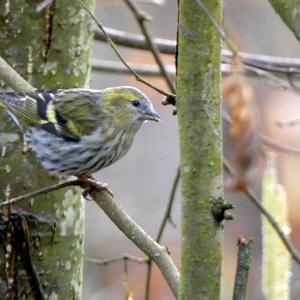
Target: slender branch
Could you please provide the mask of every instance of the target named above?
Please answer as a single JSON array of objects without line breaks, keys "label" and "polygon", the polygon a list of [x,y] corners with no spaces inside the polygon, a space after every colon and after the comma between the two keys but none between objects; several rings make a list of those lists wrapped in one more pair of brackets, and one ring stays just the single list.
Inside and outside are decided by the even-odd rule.
[{"label": "slender branch", "polygon": [[173,181],[169,197],[163,218],[156,238],[156,242],[160,243],[165,227],[168,221],[173,225],[174,225],[174,222],[172,221],[171,212],[173,205],[180,178],[180,168],[178,167]]},{"label": "slender branch", "polygon": [[148,262],[148,258],[143,258],[130,255],[126,254],[124,254],[124,255],[105,259],[101,259],[91,258],[89,257],[85,258],[85,261],[89,263],[100,265],[104,266],[109,264],[118,262],[126,260],[132,261],[132,262],[144,264]]},{"label": "slender branch", "polygon": [[66,187],[73,186],[78,186],[80,185],[80,181],[76,180],[72,180],[74,181],[69,181],[57,184],[43,188],[30,193],[18,196],[5,201],[1,201],[0,203],[0,207],[4,207],[3,206],[15,204],[21,201],[23,201],[34,197],[39,195],[49,193]]},{"label": "slender branch", "polygon": [[[248,187],[247,186],[243,192],[248,198],[257,208],[265,217],[276,232],[288,251],[296,262],[296,263],[300,265],[300,255],[295,247],[287,237],[273,217],[264,206],[261,205],[259,198],[251,188]],[[234,178],[235,176],[235,172],[234,172],[232,167],[229,162],[225,159],[224,160],[224,168],[230,176]]]},{"label": "slender branch", "polygon": [[238,256],[237,263],[235,280],[234,289],[233,300],[242,300],[246,299],[246,292],[249,274],[251,264],[251,260],[253,245],[253,240],[251,239],[250,238],[248,242],[244,237],[239,237],[238,240]]},{"label": "slender branch", "polygon": [[259,133],[259,137],[262,143],[274,149],[288,154],[295,155],[300,155],[300,149],[286,145],[275,140],[267,136],[262,133]]},{"label": "slender branch", "polygon": [[300,124],[300,119],[298,116],[297,118],[293,118],[282,120],[280,120],[276,121],[276,124],[280,127],[292,127]]},{"label": "slender branch", "polygon": [[155,86],[151,83],[142,78],[142,77],[131,68],[122,55],[115,44],[106,32],[102,24],[98,21],[94,15],[90,10],[81,0],[77,0],[80,4],[87,12],[91,17],[97,25],[101,31],[105,39],[109,45],[113,50],[117,56],[122,62],[130,71],[132,75],[136,78],[136,80],[141,82],[167,97],[175,98],[175,95],[170,94]]},{"label": "slender branch", "polygon": [[173,94],[177,93],[176,92],[175,87],[161,59],[159,51],[151,36],[150,32],[145,24],[145,22],[149,20],[149,17],[144,14],[146,13],[141,12],[135,4],[130,0],[124,0],[127,5],[132,12],[136,19],[144,36],[147,43],[151,51],[156,62],[159,67],[160,71]]},{"label": "slender branch", "polygon": [[[277,57],[243,52],[238,53],[244,65],[251,66],[263,70],[271,72],[276,72],[289,74],[300,73],[300,59],[298,58]],[[113,29],[105,27],[105,30],[111,38],[113,42],[121,46],[131,47],[138,49],[149,50],[149,47],[143,35],[136,34],[130,33],[124,31]],[[174,55],[176,48],[176,42],[172,40],[158,38],[154,38],[153,41],[156,45],[159,51],[162,53]],[[227,63],[231,63],[233,55],[230,50],[222,49],[222,62]],[[105,38],[102,32],[98,30],[95,34],[95,39],[99,41],[105,41]]]},{"label": "slender branch", "polygon": [[215,20],[212,16],[207,8],[201,0],[194,0],[195,3],[202,12],[207,16],[211,23],[222,39],[227,45],[230,50],[234,56],[238,55],[238,50],[237,48],[231,39],[227,36],[223,30]]},{"label": "slender branch", "polygon": [[[278,87],[286,89],[291,86],[288,80],[285,80],[278,76],[272,74],[266,71],[253,67],[245,66],[236,70],[232,68],[231,64],[223,63],[221,67],[222,74],[226,76],[232,74],[233,70],[236,73],[241,73],[241,74],[253,77],[259,77],[265,79],[274,85]],[[113,61],[97,59],[93,59],[92,64],[92,70],[97,71],[108,72],[120,74],[132,74],[123,63],[118,61]],[[149,64],[129,63],[130,67],[140,74],[144,76],[153,76],[157,77],[162,76],[161,72],[157,66],[153,64]],[[171,77],[176,75],[175,67],[171,65],[165,66],[166,70]]]},{"label": "slender branch", "polygon": [[2,80],[12,88],[16,91],[27,92],[31,92],[35,90],[35,88],[33,87],[21,76],[0,56],[0,79]]},{"label": "slender branch", "polygon": [[[144,36],[140,34],[136,34],[123,31],[106,27],[104,27],[105,31],[109,35],[113,42],[121,46],[131,47],[132,48],[145,50],[149,50],[149,46],[146,41]],[[176,42],[174,40],[170,40],[158,38],[154,38],[153,41],[156,45],[158,49],[161,53],[175,55]],[[94,38],[98,41],[105,41],[105,38],[103,34],[100,30],[96,30]]]},{"label": "slender branch", "polygon": [[[156,243],[160,243],[162,235],[168,220],[172,224],[174,224],[171,217],[171,210],[174,202],[175,196],[179,181],[180,177],[180,169],[178,166],[171,189],[169,197],[162,221],[156,238]],[[152,261],[153,260],[149,259],[147,269],[146,281],[145,294],[145,300],[151,299],[150,298],[150,286],[151,282],[152,266]]]},{"label": "slender branch", "polygon": [[179,274],[176,266],[170,256],[168,249],[158,244],[130,217],[111,196],[106,193],[95,190],[90,193],[90,195],[94,200],[102,209],[105,213],[126,236],[141,250],[155,262],[162,273],[175,297],[177,297],[179,293]]},{"label": "slender branch", "polygon": [[[93,59],[92,62],[92,70],[95,71],[99,71],[115,73],[120,74],[130,74],[130,72],[121,62],[115,61],[102,60],[98,59]],[[152,64],[148,64],[130,63],[130,67],[140,74],[146,76],[153,76],[157,77],[162,75],[159,69],[156,65]],[[175,67],[170,65],[166,65],[166,70],[171,76],[175,76]]]}]

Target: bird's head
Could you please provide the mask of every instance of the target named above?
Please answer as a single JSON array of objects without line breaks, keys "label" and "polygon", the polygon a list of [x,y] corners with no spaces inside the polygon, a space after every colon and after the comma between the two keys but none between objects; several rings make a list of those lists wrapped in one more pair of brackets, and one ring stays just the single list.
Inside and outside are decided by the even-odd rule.
[{"label": "bird's head", "polygon": [[127,86],[108,88],[104,90],[104,109],[107,113],[111,119],[113,119],[117,124],[122,126],[131,125],[139,127],[142,123],[148,120],[155,121],[160,121],[160,115],[155,111],[151,102],[146,95],[145,95],[139,90],[135,88]]}]

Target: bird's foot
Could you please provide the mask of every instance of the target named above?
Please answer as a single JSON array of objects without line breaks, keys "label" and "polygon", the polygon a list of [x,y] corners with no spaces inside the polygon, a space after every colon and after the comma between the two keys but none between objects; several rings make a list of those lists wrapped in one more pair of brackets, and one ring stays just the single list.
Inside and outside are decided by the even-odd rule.
[{"label": "bird's foot", "polygon": [[93,200],[90,195],[93,190],[97,190],[107,192],[112,198],[113,196],[113,194],[111,190],[109,189],[108,184],[105,183],[97,180],[93,178],[86,176],[78,176],[79,181],[83,182],[82,183],[83,191],[83,195],[86,200]]}]

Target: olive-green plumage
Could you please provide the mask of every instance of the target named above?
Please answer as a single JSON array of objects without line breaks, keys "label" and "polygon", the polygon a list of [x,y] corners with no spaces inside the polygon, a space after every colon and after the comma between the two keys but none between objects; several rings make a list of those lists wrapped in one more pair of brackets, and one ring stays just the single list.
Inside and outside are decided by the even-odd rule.
[{"label": "olive-green plumage", "polygon": [[123,86],[100,90],[74,89],[51,91],[37,91],[33,93],[0,93],[0,107],[6,108],[18,125],[23,128],[29,145],[43,165],[50,173],[67,176],[72,175],[88,175],[111,164],[126,154],[132,144],[134,136],[144,121],[149,120],[159,121],[159,117],[148,98],[139,90],[132,87]]}]

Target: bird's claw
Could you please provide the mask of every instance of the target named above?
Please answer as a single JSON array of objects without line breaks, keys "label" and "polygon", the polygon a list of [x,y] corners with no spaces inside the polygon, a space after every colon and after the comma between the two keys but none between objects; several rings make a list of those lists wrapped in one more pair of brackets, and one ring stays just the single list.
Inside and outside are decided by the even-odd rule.
[{"label": "bird's claw", "polygon": [[107,192],[112,198],[113,196],[113,194],[111,190],[109,189],[108,184],[105,183],[88,177],[82,176],[80,176],[79,179],[82,183],[83,191],[83,197],[87,200],[93,200],[91,196],[90,195],[93,190],[97,190]]}]

